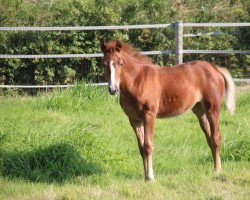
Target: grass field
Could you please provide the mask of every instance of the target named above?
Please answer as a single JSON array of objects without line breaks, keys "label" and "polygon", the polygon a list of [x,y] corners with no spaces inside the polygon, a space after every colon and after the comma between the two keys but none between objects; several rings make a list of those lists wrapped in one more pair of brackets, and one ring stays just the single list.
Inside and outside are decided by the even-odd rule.
[{"label": "grass field", "polygon": [[154,142],[155,147],[153,160],[156,182],[151,184],[144,183],[143,168],[134,133],[120,107],[118,101],[118,97],[110,97],[105,88],[95,88],[86,86],[82,84],[70,89],[54,91],[47,95],[43,94],[32,97],[26,95],[22,96],[8,93],[0,96],[0,199],[95,199],[217,199],[250,199],[250,90],[243,90],[237,93],[237,112],[232,116],[223,108],[221,115],[220,126],[222,137],[222,150],[221,154],[223,171],[220,175],[214,175],[213,164],[210,151],[203,134],[194,115],[190,112],[175,118],[158,120],[156,124]]}]

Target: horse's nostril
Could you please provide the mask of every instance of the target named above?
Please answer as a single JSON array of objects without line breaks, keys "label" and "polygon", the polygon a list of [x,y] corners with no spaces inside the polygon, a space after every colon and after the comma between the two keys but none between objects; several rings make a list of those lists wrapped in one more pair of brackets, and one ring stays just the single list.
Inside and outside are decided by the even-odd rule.
[{"label": "horse's nostril", "polygon": [[113,92],[111,91],[113,90],[109,87],[108,91],[109,89],[109,93]]},{"label": "horse's nostril", "polygon": [[112,95],[116,94],[118,91],[116,88],[109,87],[109,93]]}]

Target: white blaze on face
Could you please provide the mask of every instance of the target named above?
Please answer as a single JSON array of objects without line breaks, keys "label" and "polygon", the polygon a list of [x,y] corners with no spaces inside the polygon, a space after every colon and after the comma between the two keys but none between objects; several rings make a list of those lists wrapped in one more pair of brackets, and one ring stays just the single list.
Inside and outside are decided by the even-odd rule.
[{"label": "white blaze on face", "polygon": [[109,87],[114,90],[115,90],[115,69],[113,64],[113,60],[111,60],[110,63],[110,78]]}]

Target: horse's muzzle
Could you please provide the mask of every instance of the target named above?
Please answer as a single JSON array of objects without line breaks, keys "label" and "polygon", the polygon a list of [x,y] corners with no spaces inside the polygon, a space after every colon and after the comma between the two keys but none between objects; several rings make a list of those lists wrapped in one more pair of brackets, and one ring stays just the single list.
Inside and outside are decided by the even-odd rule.
[{"label": "horse's muzzle", "polygon": [[119,90],[114,87],[109,87],[109,91],[110,95],[116,95],[117,94]]}]

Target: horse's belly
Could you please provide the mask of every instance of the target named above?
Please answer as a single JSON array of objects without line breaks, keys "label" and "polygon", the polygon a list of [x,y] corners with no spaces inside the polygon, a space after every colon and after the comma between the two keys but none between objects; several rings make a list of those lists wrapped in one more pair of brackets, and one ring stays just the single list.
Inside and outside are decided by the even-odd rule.
[{"label": "horse's belly", "polygon": [[187,96],[183,95],[182,97],[174,96],[166,96],[162,102],[160,102],[158,111],[157,116],[157,117],[161,118],[166,117],[171,117],[180,115],[188,111],[193,108],[194,105],[201,100],[201,99],[200,95],[195,94],[193,95],[189,95]]},{"label": "horse's belly", "polygon": [[192,108],[191,106],[187,109],[178,109],[174,110],[170,109],[160,110],[159,111],[157,114],[157,116],[158,118],[171,117],[177,116],[182,114],[186,112]]}]

